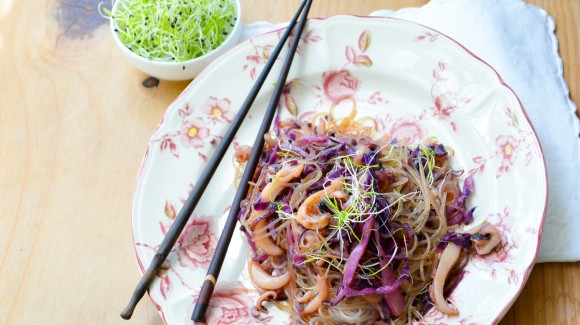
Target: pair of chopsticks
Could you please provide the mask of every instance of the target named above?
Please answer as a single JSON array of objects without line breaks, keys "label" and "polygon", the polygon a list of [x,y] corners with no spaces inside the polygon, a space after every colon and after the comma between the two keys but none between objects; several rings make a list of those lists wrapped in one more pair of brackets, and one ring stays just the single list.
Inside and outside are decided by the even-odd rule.
[{"label": "pair of chopsticks", "polygon": [[244,102],[232,123],[200,176],[187,200],[174,221],[153,258],[151,263],[137,285],[128,304],[121,313],[122,319],[130,319],[136,306],[147,291],[151,283],[179,237],[221,161],[254,101],[270,71],[302,13],[301,19],[298,23],[297,30],[283,65],[272,96],[255,141],[250,157],[248,161],[233,202],[222,233],[219,240],[195,307],[191,319],[198,322],[202,322],[214,289],[233,233],[236,225],[241,202],[246,196],[264,145],[264,136],[269,130],[278,106],[279,100],[284,86],[310,10],[312,0],[304,0],[299,7]]}]

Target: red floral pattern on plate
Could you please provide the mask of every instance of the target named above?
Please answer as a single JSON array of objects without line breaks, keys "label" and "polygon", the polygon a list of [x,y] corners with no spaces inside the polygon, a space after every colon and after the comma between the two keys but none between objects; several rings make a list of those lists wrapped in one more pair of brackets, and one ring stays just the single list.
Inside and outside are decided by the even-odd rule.
[{"label": "red floral pattern on plate", "polygon": [[430,41],[428,42],[432,42],[436,41],[441,34],[438,33],[433,31],[427,31],[422,34],[416,37],[415,40],[416,42],[420,42],[426,40]]},{"label": "red floral pattern on plate", "polygon": [[[345,49],[345,57],[347,62],[341,69],[329,70],[323,73],[322,78],[322,86],[317,89],[322,89],[325,98],[331,102],[336,103],[347,98],[353,98],[359,89],[361,82],[347,67],[350,63],[358,68],[369,68],[373,66],[373,61],[367,53],[372,43],[372,35],[369,30],[365,30],[359,35],[356,47],[348,44]],[[383,97],[375,97],[374,100],[376,100]]]},{"label": "red floral pattern on plate", "polygon": [[540,157],[540,151],[535,142],[533,133],[523,129],[520,125],[517,117],[509,107],[504,108],[504,114],[507,118],[505,122],[512,132],[504,134],[497,135],[495,139],[496,151],[493,155],[487,157],[479,156],[472,157],[472,162],[477,165],[469,170],[469,175],[477,175],[482,174],[485,170],[487,162],[499,160],[499,166],[496,173],[496,178],[499,178],[509,173],[512,167],[522,156],[524,160],[523,167],[527,167],[532,160],[533,156]]},{"label": "red floral pattern on plate", "polygon": [[[213,228],[212,218],[201,216],[192,216],[183,231],[176,243],[174,249],[176,252],[179,263],[182,267],[193,269],[200,268],[204,268],[208,267],[214,252],[217,241],[216,231]],[[160,222],[160,226],[164,236],[174,222],[167,221],[165,222]]]},{"label": "red floral pattern on plate", "polygon": [[345,69],[338,71],[328,71],[323,74],[323,90],[325,97],[329,100],[333,102],[337,102],[343,99],[353,97],[356,93],[359,87],[360,80],[353,76],[351,72]]},{"label": "red floral pattern on plate", "polygon": [[401,117],[395,118],[390,114],[378,115],[374,117],[375,129],[380,133],[386,135],[393,139],[396,138],[411,144],[419,142],[423,140],[427,134],[426,126],[421,121],[425,118],[425,114],[422,113],[417,116],[413,115],[406,115]]},{"label": "red floral pattern on plate", "polygon": [[190,147],[199,149],[204,147],[205,143],[205,139],[209,136],[210,132],[208,128],[206,127],[203,118],[195,118],[194,120],[186,121],[182,124],[181,131],[181,142],[184,147]]},{"label": "red floral pattern on plate", "polygon": [[[242,66],[242,71],[248,71],[251,79],[255,80],[259,71],[266,63],[269,59],[276,45],[271,44],[257,45],[252,38],[249,43],[252,45],[254,52],[246,56],[246,63]],[[302,36],[301,40],[303,45],[317,43],[323,40],[322,36],[316,35],[316,30],[311,29]],[[294,32],[291,33],[287,41],[288,48],[290,46],[294,37]],[[285,31],[285,29],[281,29],[276,33],[279,41]],[[302,54],[302,46],[299,44],[296,51],[297,56]]]},{"label": "red floral pattern on plate", "polygon": [[[320,99],[318,103],[309,109],[316,111],[327,102],[335,105],[346,99],[351,99],[354,101],[362,101],[372,105],[385,104],[389,102],[385,97],[382,91],[378,90],[374,92],[367,98],[356,98],[359,90],[362,86],[360,78],[356,76],[356,69],[350,69],[349,66],[361,69],[370,68],[373,66],[373,62],[368,52],[371,46],[372,40],[372,33],[368,30],[364,30],[358,37],[356,45],[348,45],[345,47],[344,56],[346,60],[345,64],[340,68],[330,69],[322,73],[320,85],[314,85],[310,86],[311,90],[315,93],[314,98]],[[298,106],[296,98],[292,98],[293,105]],[[292,112],[294,110],[288,109]]]},{"label": "red floral pattern on plate", "polygon": [[280,101],[280,105],[283,105],[289,113],[293,116],[297,116],[299,111],[298,102],[297,98],[293,95],[293,91],[295,87],[301,84],[301,81],[298,79],[293,79],[285,84],[281,96]]},{"label": "red floral pattern on plate", "polygon": [[499,274],[506,275],[505,281],[510,285],[519,285],[523,278],[522,273],[517,271],[512,263],[508,263],[515,259],[517,254],[519,238],[517,234],[513,232],[512,228],[513,224],[513,217],[510,216],[509,208],[507,205],[502,212],[490,213],[487,218],[487,221],[494,225],[500,231],[502,240],[500,245],[489,254],[484,256],[474,255],[472,262],[474,268],[491,275],[492,279],[497,279]]},{"label": "red floral pattern on plate", "polygon": [[[214,217],[192,214],[175,244],[168,259],[163,264],[156,276],[160,279],[160,291],[163,298],[167,299],[174,287],[172,275],[178,278],[182,286],[191,289],[175,267],[170,264],[170,260],[171,256],[176,256],[178,262],[181,267],[191,270],[208,267],[216,247],[217,241],[217,231]],[[178,203],[174,203],[170,200],[166,200],[163,209],[163,213],[166,218],[159,222],[159,227],[164,237],[173,223],[179,211],[194,187],[190,183],[186,195],[178,197]],[[148,243],[135,242],[135,245],[148,248],[156,252],[159,248],[159,244],[155,245]]]},{"label": "red floral pattern on plate", "polygon": [[[234,324],[239,325],[266,324],[273,318],[270,316],[261,316],[259,319],[251,315],[251,310],[254,305],[256,297],[255,291],[245,288],[240,281],[225,283],[218,283],[212,295],[206,315],[206,320],[207,324],[224,325]],[[187,310],[186,315],[190,316],[192,312],[199,295],[199,290],[194,292],[194,301]],[[193,322],[188,317],[185,321],[190,324]]]},{"label": "red floral pattern on plate", "polygon": [[[299,43],[296,49],[296,55],[302,55],[302,51],[303,46],[308,44],[317,43],[324,39],[320,36],[315,34],[317,33],[315,29],[311,29],[301,36],[301,43]],[[289,49],[295,36],[295,31],[292,31],[289,36],[286,44]],[[285,29],[277,30],[277,36],[280,41],[285,30]]]},{"label": "red floral pattern on plate", "polygon": [[231,101],[227,98],[219,99],[215,97],[211,96],[201,108],[201,111],[209,116],[209,120],[214,124],[219,122],[224,123],[231,123],[235,115],[231,110]]},{"label": "red floral pattern on plate", "polygon": [[348,63],[352,64],[357,67],[362,68],[370,68],[373,64],[373,62],[369,56],[365,53],[369,48],[371,44],[372,36],[371,32],[369,30],[365,30],[360,34],[356,49],[352,46],[347,46],[345,50],[345,55]]},{"label": "red floral pattern on plate", "polygon": [[249,75],[252,80],[255,80],[257,74],[257,70],[266,64],[270,57],[271,53],[275,46],[270,44],[263,45],[259,45],[255,44],[253,40],[249,40],[254,50],[254,53],[246,56],[246,60],[247,62],[242,68],[243,71],[249,71]]},{"label": "red floral pattern on plate", "polygon": [[[230,123],[235,115],[231,110],[231,100],[228,98],[220,98],[213,96],[209,96],[206,101],[201,107],[201,112],[195,112],[190,103],[185,103],[182,108],[178,109],[178,114],[181,124],[179,130],[171,133],[169,132],[159,135],[150,141],[153,143],[160,143],[159,150],[163,152],[169,149],[170,153],[176,158],[179,158],[183,149],[193,149],[202,160],[207,161],[207,156],[201,152],[209,145],[213,145],[222,137],[213,135],[208,125],[215,125],[218,123]],[[175,141],[178,137],[179,142]]]},{"label": "red floral pattern on plate", "polygon": [[445,62],[441,60],[433,70],[432,74],[435,81],[431,88],[431,95],[434,105],[430,110],[431,114],[441,120],[449,121],[453,131],[456,131],[456,123],[451,120],[451,115],[458,109],[471,101],[471,96],[461,96],[456,88],[449,81],[451,73],[447,71]]}]

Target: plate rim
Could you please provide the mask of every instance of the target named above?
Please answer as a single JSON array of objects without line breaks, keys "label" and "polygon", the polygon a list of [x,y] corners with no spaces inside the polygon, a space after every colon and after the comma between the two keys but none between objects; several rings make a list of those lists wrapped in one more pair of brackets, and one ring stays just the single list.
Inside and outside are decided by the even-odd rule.
[{"label": "plate rim", "polygon": [[[517,93],[505,81],[495,68],[451,36],[436,29],[414,21],[394,16],[377,16],[346,14],[337,14],[324,17],[314,17],[307,20],[323,21],[322,22],[335,19],[361,19],[394,20],[416,25],[437,33],[453,42],[474,59],[482,63],[494,73],[500,85],[509,91],[517,100],[518,108],[525,118],[527,123],[531,130],[539,149],[539,156],[543,173],[541,190],[544,194],[543,209],[537,234],[536,249],[530,264],[526,266],[520,286],[510,300],[495,317],[492,324],[497,324],[513,305],[522,292],[536,262],[541,242],[547,212],[548,192],[548,178],[544,151],[536,131]],[[165,118],[171,107],[186,93],[200,82],[220,63],[220,59],[251,43],[255,39],[286,30],[287,26],[284,26],[243,40],[224,53],[209,64],[201,71],[167,107],[147,143],[145,153],[142,159],[136,179],[133,192],[131,207],[131,238],[133,249],[141,275],[142,276],[146,269],[137,251],[135,237],[136,203],[137,191],[140,187],[144,168],[148,160],[151,141],[156,133],[165,122]],[[157,310],[165,324],[168,324],[163,308],[152,297],[148,288],[147,293],[151,302]]]}]

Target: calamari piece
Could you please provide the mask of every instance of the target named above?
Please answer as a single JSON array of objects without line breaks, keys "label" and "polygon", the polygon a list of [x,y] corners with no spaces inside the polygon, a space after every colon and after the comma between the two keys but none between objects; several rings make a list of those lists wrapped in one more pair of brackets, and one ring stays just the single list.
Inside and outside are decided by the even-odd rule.
[{"label": "calamari piece", "polygon": [[305,294],[299,302],[306,302],[303,307],[301,314],[305,314],[312,313],[318,310],[322,303],[328,296],[328,285],[325,280],[323,276],[317,274],[317,283],[315,288],[311,291]]},{"label": "calamari piece", "polygon": [[[268,231],[263,234],[258,235],[253,238],[255,244],[265,253],[271,256],[279,256],[284,254],[284,250],[274,243]],[[258,232],[263,229],[267,226],[267,219],[262,219],[264,220],[259,221],[253,231]]]},{"label": "calamari piece", "polygon": [[[293,179],[301,175],[304,165],[300,164],[289,168],[281,170],[278,178],[274,181],[267,184],[261,194],[261,202],[269,202],[275,199],[275,195],[280,189]],[[284,250],[277,246],[272,240],[268,233],[264,233],[266,234],[257,236],[254,239],[255,244],[267,254],[273,256],[278,256],[284,254]],[[256,225],[253,232],[258,232],[268,225],[266,220],[261,220]],[[253,222],[262,212],[254,210],[248,221]]]},{"label": "calamari piece", "polygon": [[315,230],[323,228],[327,226],[331,217],[331,214],[327,212],[321,212],[319,208],[319,203],[323,200],[327,198],[344,197],[344,193],[342,191],[344,179],[341,176],[340,178],[332,181],[330,186],[311,195],[300,205],[296,217],[296,221],[300,223],[304,227],[311,230]]},{"label": "calamari piece", "polygon": [[292,180],[297,177],[300,176],[304,167],[303,163],[295,166],[290,167],[280,170],[278,175],[270,182],[266,185],[262,191],[260,198],[261,198],[261,202],[272,201],[275,199],[274,195],[283,187]]},{"label": "calamari piece", "polygon": [[255,306],[258,311],[262,311],[263,309],[262,303],[265,301],[272,299],[276,300],[275,299],[277,298],[277,294],[275,291],[269,290],[260,295],[261,296],[257,299],[256,304]]},{"label": "calamari piece", "polygon": [[473,234],[471,239],[478,254],[483,255],[489,254],[493,249],[501,243],[501,234],[498,229],[494,226],[488,223],[484,223],[478,231],[477,233]]},{"label": "calamari piece", "polygon": [[252,261],[249,264],[249,274],[252,281],[256,286],[265,290],[275,290],[281,288],[287,284],[291,277],[290,272],[287,272],[282,275],[278,276],[274,276],[270,274],[263,269],[258,262]]},{"label": "calamari piece", "polygon": [[452,316],[458,315],[458,310],[450,306],[444,296],[444,288],[446,279],[449,273],[457,263],[461,252],[461,248],[453,243],[449,242],[442,254],[434,276],[433,281],[429,288],[429,295],[438,310],[445,314]]}]

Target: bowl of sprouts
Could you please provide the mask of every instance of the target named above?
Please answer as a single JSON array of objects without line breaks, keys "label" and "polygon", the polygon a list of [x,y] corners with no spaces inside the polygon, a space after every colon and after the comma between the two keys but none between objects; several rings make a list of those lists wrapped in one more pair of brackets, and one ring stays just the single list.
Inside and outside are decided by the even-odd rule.
[{"label": "bowl of sprouts", "polygon": [[116,0],[110,10],[102,9],[110,19],[110,26],[115,42],[125,57],[141,71],[161,79],[170,80],[191,80],[197,75],[210,63],[235,45],[239,40],[241,32],[241,5],[239,0]]}]

